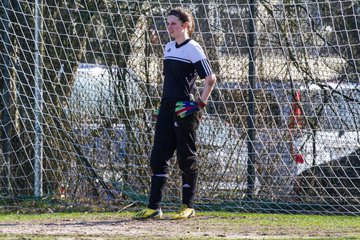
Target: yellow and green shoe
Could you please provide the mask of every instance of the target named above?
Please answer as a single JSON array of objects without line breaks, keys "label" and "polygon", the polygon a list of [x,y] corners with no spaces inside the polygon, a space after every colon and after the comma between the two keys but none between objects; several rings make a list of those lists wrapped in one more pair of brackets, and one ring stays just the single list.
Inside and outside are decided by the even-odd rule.
[{"label": "yellow and green shoe", "polygon": [[156,209],[156,210],[148,208],[145,208],[145,209],[135,214],[134,219],[140,219],[138,220],[145,219],[161,219],[163,214],[161,209]]},{"label": "yellow and green shoe", "polygon": [[182,204],[184,205],[181,205],[180,209],[175,216],[174,219],[185,219],[195,217],[195,212],[194,208],[190,208],[186,205]]}]

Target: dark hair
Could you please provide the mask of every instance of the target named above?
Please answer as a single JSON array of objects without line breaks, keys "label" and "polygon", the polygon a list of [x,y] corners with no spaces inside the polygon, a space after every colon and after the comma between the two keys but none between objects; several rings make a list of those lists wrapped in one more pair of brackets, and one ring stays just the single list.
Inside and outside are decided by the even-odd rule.
[{"label": "dark hair", "polygon": [[194,18],[192,14],[188,9],[180,7],[176,7],[169,12],[168,16],[173,15],[171,16],[175,16],[183,23],[188,22],[189,24],[188,33],[190,37],[191,37],[195,29],[195,25]]}]

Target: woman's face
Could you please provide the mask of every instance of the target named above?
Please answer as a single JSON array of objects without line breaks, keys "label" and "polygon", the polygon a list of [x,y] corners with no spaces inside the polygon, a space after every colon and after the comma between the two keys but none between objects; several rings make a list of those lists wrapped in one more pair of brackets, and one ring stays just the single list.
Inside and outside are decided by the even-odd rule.
[{"label": "woman's face", "polygon": [[187,23],[182,23],[176,16],[170,15],[167,18],[167,28],[169,33],[171,37],[176,39],[185,35],[187,30]]}]

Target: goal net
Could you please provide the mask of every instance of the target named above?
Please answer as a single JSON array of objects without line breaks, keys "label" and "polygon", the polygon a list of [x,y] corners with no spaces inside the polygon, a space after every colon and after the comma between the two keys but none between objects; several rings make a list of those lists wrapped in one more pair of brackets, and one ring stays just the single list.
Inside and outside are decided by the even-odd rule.
[{"label": "goal net", "polygon": [[[218,79],[199,128],[197,145],[200,164],[200,173],[196,199],[197,208],[211,210],[254,211],[264,212],[360,214],[360,96],[359,75],[360,63],[359,24],[360,6],[357,0],[265,0],[251,1],[235,0],[183,1],[161,0],[81,0],[67,1],[45,0],[2,0],[0,4],[0,91],[0,178],[2,207],[10,208],[34,198],[51,200],[53,204],[74,203],[93,203],[112,207],[135,204],[146,204],[149,192],[150,178],[149,157],[153,142],[156,111],[161,100],[163,79],[162,72],[163,48],[170,39],[166,29],[166,17],[170,9],[179,6],[190,8],[195,18],[196,29],[193,37],[203,48]],[[174,155],[171,166],[170,178],[163,201],[164,208],[174,209],[181,201],[181,175]],[[200,92],[204,81],[198,79],[196,83]]]}]

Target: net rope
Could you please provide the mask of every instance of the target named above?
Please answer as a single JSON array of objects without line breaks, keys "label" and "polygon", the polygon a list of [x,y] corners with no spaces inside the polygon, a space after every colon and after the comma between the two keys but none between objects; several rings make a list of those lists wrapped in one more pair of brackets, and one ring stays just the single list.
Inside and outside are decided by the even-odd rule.
[{"label": "net rope", "polygon": [[[37,197],[57,200],[56,204],[96,202],[103,205],[146,204],[150,183],[149,157],[153,141],[157,109],[162,95],[162,66],[163,48],[170,39],[165,24],[168,11],[175,6],[187,7],[193,12],[196,23],[194,38],[203,48],[218,79],[198,131],[198,154],[201,168],[196,201],[197,208],[211,210],[332,214],[360,214],[360,96],[359,75],[360,63],[359,24],[360,6],[357,0],[326,0],[286,1],[264,0],[252,1],[219,0],[201,1],[185,0],[178,4],[170,0],[133,1],[109,0],[86,0],[62,1],[48,0],[26,1],[2,0],[0,7],[1,95],[0,100],[0,178],[2,207],[10,207],[19,200]],[[164,196],[164,207],[171,209],[180,205],[181,179],[174,155],[170,175],[170,180]],[[203,80],[197,79],[198,92],[202,90]],[[251,34],[249,27],[252,22],[256,30]],[[256,67],[253,73],[248,70],[251,63]],[[252,13],[250,1],[256,11]],[[252,94],[255,101],[248,102]],[[249,129],[251,120],[255,127]]]}]

